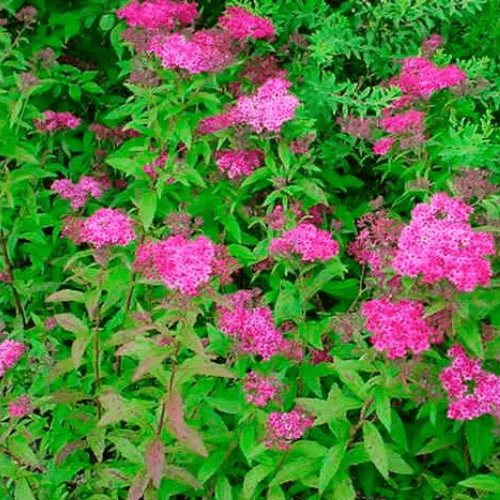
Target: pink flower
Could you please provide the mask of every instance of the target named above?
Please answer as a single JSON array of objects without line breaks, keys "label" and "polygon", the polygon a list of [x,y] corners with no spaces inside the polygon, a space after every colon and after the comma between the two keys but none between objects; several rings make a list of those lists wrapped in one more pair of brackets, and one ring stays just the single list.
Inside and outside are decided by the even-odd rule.
[{"label": "pink flower", "polygon": [[424,129],[425,113],[413,110],[409,110],[397,115],[384,118],[380,121],[381,126],[385,131],[396,134],[407,133],[415,133],[422,132]]},{"label": "pink flower", "polygon": [[103,183],[96,179],[88,176],[82,176],[78,183],[74,184],[68,179],[61,179],[56,181],[51,185],[51,189],[55,191],[64,199],[70,200],[72,208],[76,210],[84,206],[89,196],[96,198],[101,198],[104,188]]},{"label": "pink flower", "polygon": [[216,275],[221,275],[227,279],[230,267],[236,261],[227,259],[226,255],[205,236],[199,236],[191,241],[180,235],[176,235],[159,242],[148,241],[137,248],[134,269],[152,279],[161,279],[168,288],[180,291],[189,296],[195,296],[200,294],[200,288],[208,284],[211,278]]},{"label": "pink flower", "polygon": [[235,51],[232,47],[230,39],[226,33],[216,29],[201,30],[194,33],[188,41],[181,33],[173,33],[169,35],[156,35],[149,44],[148,51],[157,54],[161,59],[162,66],[170,69],[183,68],[194,74],[205,72],[219,72],[235,62]]},{"label": "pink flower", "polygon": [[228,111],[220,115],[205,118],[201,120],[197,128],[197,132],[201,135],[205,135],[214,133],[237,124],[238,122],[238,117],[235,111],[235,108],[230,108]]},{"label": "pink flower", "polygon": [[288,93],[288,88],[292,85],[289,81],[278,78],[271,78],[264,83],[252,96],[239,96],[235,111],[235,119],[240,123],[244,123],[250,126],[255,132],[259,133],[266,129],[273,132],[279,132],[283,123],[294,118],[296,109],[300,105],[300,101],[294,96]]},{"label": "pink flower", "polygon": [[[447,417],[451,419],[460,420],[469,420],[477,418],[484,414],[490,413],[500,419],[500,376],[483,371],[481,367],[481,361],[469,359],[461,345],[454,345],[448,352],[448,356],[453,360],[451,365],[443,370],[440,376],[440,380],[450,399]],[[474,386],[470,390],[467,384],[468,380]]]},{"label": "pink flower", "polygon": [[297,407],[289,413],[279,412],[271,412],[268,417],[267,422],[266,441],[266,445],[269,449],[274,446],[281,450],[287,450],[290,446],[290,442],[301,438],[306,430],[314,424],[315,417],[306,413],[302,408]]},{"label": "pink flower", "polygon": [[73,129],[77,128],[81,123],[81,119],[68,112],[58,113],[50,110],[43,113],[44,117],[43,119],[36,119],[34,120],[36,128],[43,133],[47,131],[51,132],[68,128]]},{"label": "pink flower", "polygon": [[23,344],[10,340],[5,340],[0,343],[0,377],[2,377],[8,369],[14,366],[25,351],[27,347]]},{"label": "pink flower", "polygon": [[198,15],[196,3],[179,3],[168,0],[146,0],[143,4],[134,0],[116,12],[118,18],[125,19],[128,25],[132,27],[139,27],[154,30],[161,28],[173,29],[177,23],[181,25],[186,25],[191,24]]},{"label": "pink flower", "polygon": [[390,137],[386,137],[388,138],[383,138],[376,141],[374,145],[372,150],[374,154],[379,155],[383,155],[387,153],[391,150],[394,140],[394,138]]},{"label": "pink flower", "polygon": [[271,213],[265,216],[264,220],[269,226],[272,229],[278,230],[283,228],[287,221],[287,219],[284,215],[284,207],[281,205],[276,205]]},{"label": "pink flower", "polygon": [[419,354],[430,349],[430,343],[436,340],[439,336],[438,332],[429,326],[424,319],[425,309],[421,303],[410,300],[401,300],[393,303],[386,299],[376,299],[364,303],[360,312],[366,317],[365,329],[371,333],[371,342],[377,351],[386,351],[389,359],[405,357],[408,349],[415,354]]},{"label": "pink flower", "polygon": [[235,336],[242,351],[247,353],[260,355],[265,360],[269,360],[271,357],[279,352],[284,340],[282,333],[274,326],[274,322],[272,316],[272,311],[266,307],[252,307],[250,303],[252,295],[250,291],[242,290],[225,297],[232,306],[232,310],[224,307],[219,308],[219,313],[218,326],[220,330],[228,335]]},{"label": "pink flower", "polygon": [[31,413],[33,409],[32,409],[30,397],[27,395],[23,395],[8,404],[8,412],[11,417],[21,418]]},{"label": "pink flower", "polygon": [[234,39],[240,40],[244,40],[250,37],[257,38],[263,38],[275,36],[275,30],[270,20],[253,16],[247,11],[239,7],[228,7],[223,16],[219,18],[219,22],[220,26],[227,30]]},{"label": "pink flower", "polygon": [[252,403],[258,407],[265,407],[269,401],[276,397],[279,392],[279,384],[277,380],[273,378],[261,376],[252,371],[246,375],[243,387],[243,389],[246,393],[246,399],[248,403]]},{"label": "pink flower", "polygon": [[495,254],[494,236],[488,233],[474,231],[467,221],[473,209],[459,199],[452,198],[444,193],[436,193],[428,204],[420,203],[413,209],[411,223],[404,228],[398,242],[398,250],[391,266],[400,273],[414,278],[421,274],[425,283],[431,284],[446,278],[461,291],[472,291],[479,285],[487,285],[492,275],[491,263],[484,256]]},{"label": "pink flower", "polygon": [[125,246],[135,239],[136,235],[134,229],[134,220],[127,215],[118,210],[106,208],[102,208],[97,211],[91,216],[84,220],[82,226],[80,235],[82,242],[86,242],[91,244],[98,248],[110,245]]},{"label": "pink flower", "polygon": [[256,149],[254,150],[219,150],[214,153],[214,157],[219,171],[223,173],[226,172],[229,179],[233,179],[249,175],[257,168],[261,166],[264,159],[264,153],[260,150]]},{"label": "pink flower", "polygon": [[280,238],[276,238],[271,241],[269,248],[270,253],[277,253],[287,255],[293,253],[300,255],[303,262],[312,262],[318,260],[325,262],[339,254],[340,245],[334,240],[329,232],[319,229],[312,224],[306,222],[298,225],[295,229],[285,232]]}]

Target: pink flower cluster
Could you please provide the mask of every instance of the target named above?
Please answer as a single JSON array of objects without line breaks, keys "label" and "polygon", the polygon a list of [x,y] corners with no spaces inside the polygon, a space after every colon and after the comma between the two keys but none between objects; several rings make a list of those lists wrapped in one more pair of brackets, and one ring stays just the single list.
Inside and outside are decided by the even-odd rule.
[{"label": "pink flower cluster", "polygon": [[105,140],[110,140],[116,147],[123,143],[126,139],[140,137],[141,135],[137,130],[131,129],[124,130],[122,125],[114,128],[110,128],[100,124],[94,123],[89,126],[88,130],[94,133],[98,141],[101,142]]},{"label": "pink flower cluster", "polygon": [[87,176],[82,176],[78,183],[74,184],[68,179],[61,179],[56,181],[51,185],[51,189],[55,191],[63,198],[71,201],[71,205],[74,210],[77,210],[85,205],[89,196],[96,198],[101,198],[104,188],[103,184],[97,179]]},{"label": "pink flower cluster", "polygon": [[303,262],[311,262],[319,260],[325,262],[339,254],[340,245],[334,240],[329,232],[319,229],[315,225],[308,223],[301,223],[295,228],[286,232],[279,238],[272,239],[269,248],[270,253],[283,254],[288,255],[292,253],[300,255]]},{"label": "pink flower cluster", "polygon": [[265,407],[269,401],[276,397],[279,392],[279,384],[277,380],[272,378],[258,375],[253,370],[246,375],[244,382],[243,389],[246,393],[246,401],[253,404],[258,407]]},{"label": "pink flower cluster", "polygon": [[[488,413],[500,418],[500,376],[481,370],[481,360],[473,360],[468,357],[461,345],[455,344],[448,352],[448,356],[453,359],[451,366],[444,369],[440,375],[440,380],[451,401],[449,405],[447,414],[448,418],[456,420],[471,420]],[[468,380],[474,384],[474,390],[470,392],[467,384]]]},{"label": "pink flower cluster", "polygon": [[371,333],[371,342],[377,351],[387,351],[388,359],[393,359],[405,357],[409,349],[414,355],[429,350],[431,343],[440,339],[439,332],[429,326],[424,318],[425,308],[421,303],[406,299],[395,302],[385,299],[375,299],[364,303],[360,312],[366,317],[365,329]]},{"label": "pink flower cluster", "polygon": [[266,443],[266,447],[271,448],[275,446],[281,450],[286,450],[290,448],[290,442],[301,438],[307,429],[313,425],[315,421],[315,417],[309,414],[303,408],[297,407],[292,411],[287,413],[283,412],[271,412],[268,417],[267,422]]},{"label": "pink flower cluster", "polygon": [[388,217],[386,212],[379,211],[372,214],[368,214],[362,217],[357,221],[357,225],[360,231],[356,239],[348,245],[348,252],[362,265],[368,264],[371,268],[371,272],[378,278],[384,277],[384,267],[389,266],[397,251],[397,247],[400,235],[403,228],[403,224]]},{"label": "pink flower cluster", "polygon": [[81,119],[68,112],[63,112],[59,113],[48,110],[43,113],[44,117],[43,119],[34,119],[34,122],[37,129],[42,132],[51,132],[64,129],[76,129],[81,123]]},{"label": "pink flower cluster", "polygon": [[291,85],[291,82],[280,78],[271,78],[258,88],[256,92],[250,96],[240,96],[236,105],[235,113],[237,121],[249,125],[255,132],[259,133],[266,129],[273,132],[279,132],[283,123],[295,117],[296,108],[300,105],[300,101],[294,96],[288,93],[288,89]]},{"label": "pink flower cluster", "polygon": [[404,228],[398,242],[398,250],[392,263],[394,269],[404,275],[414,278],[421,274],[425,283],[431,284],[446,278],[461,291],[472,291],[479,285],[487,285],[492,275],[491,263],[485,259],[485,255],[495,255],[494,235],[483,232],[475,232],[468,223],[468,219],[473,209],[459,199],[451,198],[445,193],[438,193],[433,196],[428,204],[420,203],[411,211],[412,218],[410,224]]},{"label": "pink flower cluster", "polygon": [[21,418],[31,413],[33,409],[31,404],[31,400],[29,395],[23,395],[8,404],[8,412],[11,417]]},{"label": "pink flower cluster", "polygon": [[180,68],[185,69],[192,74],[197,74],[203,72],[218,72],[235,62],[235,50],[232,49],[231,40],[227,34],[219,29],[215,28],[208,30],[201,30],[196,32],[188,39],[180,33],[173,33],[165,36],[160,34],[153,37],[148,46],[148,52],[156,53],[161,59],[161,63],[164,68],[173,69]]},{"label": "pink flower cluster", "polygon": [[62,234],[73,240],[76,244],[89,243],[98,248],[105,246],[126,246],[137,237],[134,230],[135,221],[127,215],[116,209],[102,208],[86,219],[72,218],[67,218]]},{"label": "pink flower cluster", "polygon": [[275,30],[270,20],[254,16],[247,11],[239,7],[228,7],[223,16],[219,18],[219,23],[235,40],[244,40],[250,37],[255,39],[273,37],[275,34]]},{"label": "pink flower cluster", "polygon": [[197,7],[196,3],[180,3],[169,0],[148,0],[142,3],[134,0],[116,12],[117,17],[125,20],[130,27],[139,27],[151,30],[162,28],[173,29],[177,23],[181,25],[188,25],[192,23],[198,15]]},{"label": "pink flower cluster", "polygon": [[[167,157],[167,153],[163,153],[150,164],[143,165],[142,170],[154,181],[158,180],[159,175],[158,170],[164,168]],[[172,176],[165,181],[165,184],[171,184],[175,183],[175,180]]]},{"label": "pink flower cluster", "polygon": [[223,307],[219,308],[218,326],[220,330],[228,335],[235,336],[240,345],[242,351],[247,353],[260,355],[264,360],[268,360],[274,355],[281,351],[283,346],[286,342],[281,332],[274,326],[274,322],[272,316],[272,311],[266,307],[251,307],[252,291],[241,290],[225,297],[231,305],[231,309]]},{"label": "pink flower cluster", "polygon": [[206,236],[199,236],[190,240],[179,234],[158,242],[148,241],[137,248],[134,265],[134,269],[151,279],[161,279],[167,287],[173,290],[178,290],[189,296],[195,296],[200,294],[200,288],[208,283],[213,276],[222,275],[224,280],[228,281],[230,272],[229,268],[235,264],[234,259],[229,258],[219,245],[214,245]]},{"label": "pink flower cluster", "polygon": [[228,108],[225,112],[219,115],[214,116],[205,118],[200,121],[197,128],[197,132],[201,135],[208,135],[235,125],[238,123],[237,115],[234,106]]},{"label": "pink flower cluster", "polygon": [[393,102],[393,107],[406,107],[409,103],[421,98],[429,99],[433,92],[449,87],[457,86],[466,79],[466,74],[455,65],[451,65],[441,68],[434,65],[428,58],[418,56],[406,58],[402,60],[402,69],[400,74],[390,80],[389,84],[400,88],[404,95],[402,99]]},{"label": "pink flower cluster", "polygon": [[261,166],[264,159],[264,152],[258,149],[253,150],[219,150],[214,153],[214,157],[218,168],[220,172],[227,173],[228,179],[233,179],[249,175],[257,168]]},{"label": "pink flower cluster", "polygon": [[0,378],[5,374],[7,370],[13,367],[26,350],[26,346],[24,344],[10,340],[5,340],[0,343]]}]

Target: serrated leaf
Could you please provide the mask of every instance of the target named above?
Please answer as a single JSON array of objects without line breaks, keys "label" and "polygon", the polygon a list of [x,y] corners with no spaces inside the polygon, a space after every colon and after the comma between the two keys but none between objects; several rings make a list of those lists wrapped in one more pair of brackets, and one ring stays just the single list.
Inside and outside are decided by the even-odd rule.
[{"label": "serrated leaf", "polygon": [[276,486],[289,481],[296,481],[306,477],[316,471],[320,465],[317,460],[312,461],[301,458],[301,459],[288,462],[276,473],[273,479],[270,483],[270,487]]},{"label": "serrated leaf", "polygon": [[165,473],[165,448],[160,439],[156,436],[147,446],[145,455],[145,459],[147,470],[151,477],[153,484],[156,488],[159,488],[162,479]]},{"label": "serrated leaf", "polygon": [[242,493],[241,491],[242,500],[252,500],[254,492],[258,484],[275,469],[271,465],[259,464],[248,472],[245,476],[243,484]]},{"label": "serrated leaf", "polygon": [[145,463],[142,455],[134,444],[129,440],[123,437],[109,436],[109,440],[115,445],[117,451],[130,462],[140,464]]},{"label": "serrated leaf", "polygon": [[137,201],[137,205],[139,209],[139,218],[144,227],[145,231],[148,231],[153,221],[157,205],[157,198],[156,194],[149,191],[144,191],[141,195]]},{"label": "serrated leaf", "polygon": [[89,338],[85,339],[86,338],[77,338],[72,344],[71,352],[73,364],[76,370],[80,365],[88,344],[90,340]]},{"label": "serrated leaf", "polygon": [[115,22],[115,16],[111,14],[106,14],[101,17],[101,18],[99,22],[100,29],[104,31],[109,31],[114,26]]},{"label": "serrated leaf", "polygon": [[378,386],[374,389],[375,410],[376,414],[379,419],[388,431],[391,432],[391,401],[389,397],[385,392],[382,387]]},{"label": "serrated leaf", "polygon": [[63,289],[56,292],[48,296],[45,300],[48,302],[65,302],[69,301],[80,302],[84,302],[85,294],[80,291],[67,289]]},{"label": "serrated leaf", "polygon": [[167,465],[165,472],[168,478],[187,485],[190,486],[196,490],[198,489],[202,489],[203,485],[187,470],[177,466],[173,465]]},{"label": "serrated leaf", "polygon": [[86,325],[78,318],[74,315],[70,313],[62,313],[62,314],[53,315],[59,326],[66,330],[71,332],[78,336],[84,335],[88,334],[88,329]]},{"label": "serrated leaf", "polygon": [[387,451],[383,439],[375,425],[369,421],[365,421],[363,425],[363,440],[364,446],[371,460],[376,467],[385,479],[389,479],[389,469]]},{"label": "serrated leaf", "polygon": [[279,323],[284,320],[289,319],[293,320],[299,323],[302,318],[302,304],[299,292],[293,284],[287,281],[284,281],[275,304],[273,314],[275,321]]},{"label": "serrated leaf", "polygon": [[490,428],[483,419],[477,419],[465,422],[465,433],[467,438],[470,457],[475,466],[478,468],[485,462],[492,452],[494,445],[494,441],[492,438]]},{"label": "serrated leaf", "polygon": [[142,497],[148,485],[150,478],[149,474],[143,471],[141,471],[135,476],[134,481],[132,485],[129,490],[127,500],[141,500]]},{"label": "serrated leaf", "polygon": [[320,472],[318,486],[319,492],[321,496],[328,486],[328,485],[337,472],[340,466],[342,460],[345,454],[345,443],[340,443],[330,448],[327,456],[324,461]]}]

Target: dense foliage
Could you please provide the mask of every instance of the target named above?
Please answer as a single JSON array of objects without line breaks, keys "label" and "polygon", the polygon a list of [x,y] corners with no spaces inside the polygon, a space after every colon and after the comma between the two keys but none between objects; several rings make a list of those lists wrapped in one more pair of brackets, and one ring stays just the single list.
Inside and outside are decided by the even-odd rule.
[{"label": "dense foliage", "polygon": [[2,498],[17,500],[192,500],[447,499],[500,499],[500,288],[498,249],[500,229],[500,149],[499,0],[262,0],[256,1],[106,0],[1,0],[0,5],[0,487]]}]

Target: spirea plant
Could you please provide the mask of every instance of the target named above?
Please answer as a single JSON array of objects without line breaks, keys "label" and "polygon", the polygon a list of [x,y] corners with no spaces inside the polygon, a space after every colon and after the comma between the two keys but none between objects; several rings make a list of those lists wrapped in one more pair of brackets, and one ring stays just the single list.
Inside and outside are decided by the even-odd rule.
[{"label": "spirea plant", "polygon": [[5,0],[0,7],[0,490],[7,500],[215,500],[498,499],[500,494],[500,423],[499,136],[498,1],[435,0],[404,5],[399,1],[306,0],[302,1],[72,0]]}]

